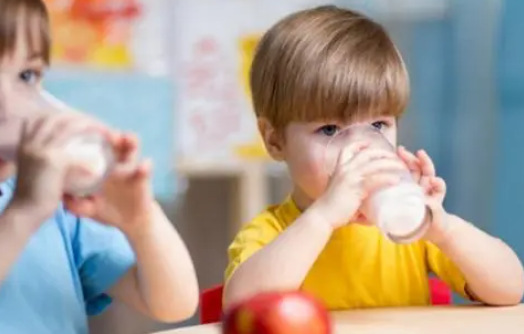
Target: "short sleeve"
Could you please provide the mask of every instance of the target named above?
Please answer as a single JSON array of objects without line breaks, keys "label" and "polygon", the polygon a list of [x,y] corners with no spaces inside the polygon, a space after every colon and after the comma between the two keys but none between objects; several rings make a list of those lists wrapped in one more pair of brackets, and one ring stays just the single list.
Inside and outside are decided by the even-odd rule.
[{"label": "short sleeve", "polygon": [[77,218],[76,230],[73,241],[73,245],[76,265],[79,273],[86,306],[86,312],[90,315],[94,315],[103,311],[112,301],[106,292],[129,270],[135,265],[135,256],[126,238],[118,229],[104,225],[88,219]]},{"label": "short sleeve", "polygon": [[238,267],[252,255],[275,239],[283,230],[270,214],[262,214],[247,225],[238,233],[228,249],[228,254],[229,262],[225,272],[225,280],[226,284]]},{"label": "short sleeve", "polygon": [[427,260],[430,270],[455,291],[465,298],[471,299],[466,291],[466,282],[464,276],[457,266],[437,247],[433,244],[428,242],[426,244],[426,252]]}]

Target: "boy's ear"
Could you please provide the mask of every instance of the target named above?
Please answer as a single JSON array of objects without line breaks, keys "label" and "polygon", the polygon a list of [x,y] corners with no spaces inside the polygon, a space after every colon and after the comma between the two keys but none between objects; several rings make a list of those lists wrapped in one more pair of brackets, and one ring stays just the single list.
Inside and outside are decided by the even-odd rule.
[{"label": "boy's ear", "polygon": [[258,118],[257,122],[259,130],[265,145],[267,151],[272,158],[277,161],[281,161],[285,159],[284,150],[284,139],[281,133],[277,131],[271,123],[265,118]]}]

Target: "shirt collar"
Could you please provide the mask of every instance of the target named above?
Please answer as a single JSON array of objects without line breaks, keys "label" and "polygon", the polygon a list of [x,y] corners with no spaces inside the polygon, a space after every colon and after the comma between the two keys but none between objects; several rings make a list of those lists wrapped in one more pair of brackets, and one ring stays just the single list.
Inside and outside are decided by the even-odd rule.
[{"label": "shirt collar", "polygon": [[286,227],[287,226],[294,222],[302,213],[294,201],[291,196],[288,196],[284,202],[278,207],[275,213],[279,220],[285,223]]}]

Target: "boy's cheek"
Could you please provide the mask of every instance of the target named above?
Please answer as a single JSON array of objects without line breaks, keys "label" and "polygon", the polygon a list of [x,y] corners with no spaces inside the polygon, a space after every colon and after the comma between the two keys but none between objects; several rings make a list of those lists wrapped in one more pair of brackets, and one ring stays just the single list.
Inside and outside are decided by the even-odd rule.
[{"label": "boy's cheek", "polygon": [[304,151],[303,153],[298,155],[295,159],[294,163],[298,168],[298,172],[299,172],[308,176],[312,179],[324,181],[329,181],[330,173],[326,167],[325,159],[324,158],[323,152],[315,151]]},{"label": "boy's cheek", "polygon": [[319,172],[318,168],[316,166],[312,166],[303,164],[295,167],[292,173],[292,177],[295,184],[301,188],[310,198],[315,199],[321,196],[325,191],[329,183],[329,178]]}]

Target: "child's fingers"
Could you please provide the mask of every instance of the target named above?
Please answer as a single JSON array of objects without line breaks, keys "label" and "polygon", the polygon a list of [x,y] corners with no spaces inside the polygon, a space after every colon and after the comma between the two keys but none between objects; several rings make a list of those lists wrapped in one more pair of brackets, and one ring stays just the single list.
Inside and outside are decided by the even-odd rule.
[{"label": "child's fingers", "polygon": [[119,144],[121,140],[122,134],[118,131],[110,131],[106,133],[106,138],[111,146],[113,147],[117,147]]},{"label": "child's fingers", "polygon": [[431,179],[427,177],[422,177],[420,181],[419,180],[419,184],[422,188],[426,194],[426,195],[430,195],[432,192],[432,188]]},{"label": "child's fingers", "polygon": [[152,164],[150,160],[146,160],[142,162],[138,163],[134,160],[130,160],[132,161],[127,161],[119,163],[114,169],[112,173],[112,177],[117,179],[124,180],[134,180],[142,178],[147,178],[150,176],[152,168]]},{"label": "child's fingers", "polygon": [[362,165],[360,168],[349,171],[352,173],[355,173],[365,178],[369,177],[374,174],[384,172],[388,172],[391,174],[396,174],[400,179],[400,172],[405,171],[405,167],[403,163],[398,159],[393,159],[384,157],[369,162],[369,163]]},{"label": "child's fingers", "polygon": [[76,114],[65,113],[58,115],[54,115],[43,117],[31,122],[24,122],[26,129],[23,138],[28,141],[42,145],[60,145],[65,143],[75,134],[91,131],[103,131],[103,126],[99,123],[93,121],[86,117],[82,117]]},{"label": "child's fingers", "polygon": [[113,169],[111,174],[111,178],[115,180],[127,180],[134,177],[136,175],[137,171],[137,166],[136,162],[119,162]]},{"label": "child's fingers", "polygon": [[121,163],[127,163],[136,160],[138,155],[139,142],[137,137],[133,134],[127,133],[123,133],[120,137],[115,143],[114,145],[117,156],[117,161]]},{"label": "child's fingers", "polygon": [[101,126],[88,120],[84,119],[85,120],[80,119],[76,120],[71,120],[65,121],[62,123],[56,125],[61,129],[57,130],[55,135],[51,136],[47,139],[47,144],[54,145],[65,145],[73,136],[90,132],[101,131]]},{"label": "child's fingers", "polygon": [[438,193],[445,193],[446,191],[446,184],[444,180],[442,178],[438,177],[434,177],[429,180],[432,190],[432,191]]},{"label": "child's fingers", "polygon": [[121,142],[118,153],[117,157],[118,165],[117,169],[120,176],[124,178],[130,177],[134,177],[138,170],[139,164],[138,166],[139,143],[138,139],[135,134],[128,133],[124,133],[121,137]]},{"label": "child's fingers", "polygon": [[124,135],[124,139],[126,151],[127,154],[128,152],[128,157],[131,156],[135,155],[136,157],[139,147],[139,141],[136,135],[131,133],[125,133]]},{"label": "child's fingers", "polygon": [[399,158],[396,153],[387,150],[376,148],[368,148],[361,151],[356,154],[353,159],[352,159],[346,164],[354,169],[359,169],[364,168],[375,160],[386,159],[394,161],[405,170],[405,166],[403,162]]},{"label": "child's fingers", "polygon": [[152,167],[153,165],[151,160],[150,159],[146,159],[146,160],[140,163],[136,171],[136,177],[139,178],[147,178],[151,175]]},{"label": "child's fingers", "polygon": [[55,138],[60,137],[64,133],[67,128],[76,126],[79,123],[86,124],[83,119],[80,118],[76,115],[67,114],[62,114],[55,116],[56,115],[45,117],[41,125],[38,130],[35,134],[35,141],[45,145],[49,145],[55,141]]},{"label": "child's fingers", "polygon": [[45,130],[53,121],[49,115],[45,117],[41,117],[34,120],[25,120],[24,122],[26,125],[26,135],[23,139],[27,142],[33,142],[42,140],[48,134]]},{"label": "child's fingers", "polygon": [[422,175],[427,176],[435,176],[436,172],[434,164],[432,160],[426,152],[425,150],[419,150],[416,155],[419,159],[421,168]]},{"label": "child's fingers", "polygon": [[23,120],[21,126],[21,137],[22,141],[25,141],[31,138],[29,136],[31,130],[29,122],[27,120]]},{"label": "child's fingers", "polygon": [[348,147],[347,147],[341,150],[339,155],[338,158],[337,165],[342,165],[353,159],[357,154],[368,147],[369,145],[368,143],[361,141],[350,144]]},{"label": "child's fingers", "polygon": [[404,162],[411,171],[420,172],[421,168],[419,164],[419,160],[414,154],[410,152],[402,146],[400,146],[397,151],[398,155]]},{"label": "child's fingers", "polygon": [[350,161],[361,151],[369,146],[368,142],[360,141],[351,144],[338,152],[337,158],[335,164],[330,172],[333,174],[338,173],[343,167],[346,164]]},{"label": "child's fingers", "polygon": [[376,191],[380,189],[398,184],[401,180],[397,174],[387,173],[379,173],[370,176],[364,180],[364,188],[368,194]]}]

